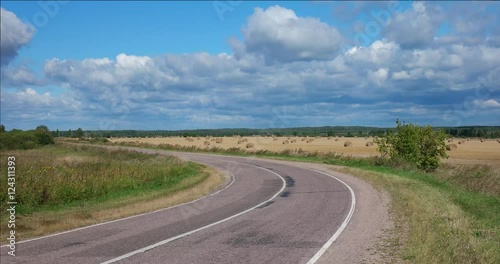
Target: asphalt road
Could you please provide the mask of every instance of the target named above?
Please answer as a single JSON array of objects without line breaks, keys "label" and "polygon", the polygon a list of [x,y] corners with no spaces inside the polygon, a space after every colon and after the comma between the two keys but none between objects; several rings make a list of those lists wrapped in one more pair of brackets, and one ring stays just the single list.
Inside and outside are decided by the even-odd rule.
[{"label": "asphalt road", "polygon": [[[232,181],[226,188],[214,194],[190,203],[155,212],[17,244],[15,257],[7,255],[7,247],[1,247],[1,263],[171,263],[301,263],[314,262],[339,234],[347,223],[354,208],[354,195],[348,186],[336,179],[321,172],[276,162],[234,157],[185,153],[174,153],[179,157],[207,164],[229,172],[232,176]],[[146,152],[158,152],[150,150],[142,150]]]}]

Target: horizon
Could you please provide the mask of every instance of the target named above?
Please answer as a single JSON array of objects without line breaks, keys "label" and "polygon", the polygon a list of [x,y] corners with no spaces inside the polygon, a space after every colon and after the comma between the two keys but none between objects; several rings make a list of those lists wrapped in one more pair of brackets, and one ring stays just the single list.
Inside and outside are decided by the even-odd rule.
[{"label": "horizon", "polygon": [[27,2],[1,1],[1,123],[8,129],[30,130],[43,123],[53,131],[81,128],[86,131],[106,130],[169,131],[209,129],[265,129],[336,126],[386,128],[394,127],[396,119],[412,123],[437,127],[500,126],[500,27],[500,2],[318,2],[314,1],[294,2],[209,1],[203,2]]},{"label": "horizon", "polygon": [[[116,132],[127,131],[150,132],[177,132],[207,130],[271,130],[280,130],[303,129],[336,128],[346,128],[375,129],[392,129],[396,128],[396,125],[389,127],[363,126],[350,126],[340,125],[330,126],[318,126],[310,127],[312,126],[290,127],[269,127],[261,128],[239,127],[206,128],[180,129],[176,130],[162,129],[150,129],[146,130],[138,129],[126,129],[108,130],[90,129],[86,129],[79,127],[71,128],[62,130],[57,128],[53,129],[46,127],[52,132],[58,131],[60,132],[75,131],[79,129],[86,132]],[[441,129],[448,129],[485,128],[500,128],[500,125],[469,125],[465,126],[432,126],[432,128]],[[19,130],[23,130],[23,129],[14,128],[10,128],[10,129],[6,127],[6,131]],[[35,130],[37,128],[35,127],[24,130]],[[38,125],[44,125],[43,123]]]}]

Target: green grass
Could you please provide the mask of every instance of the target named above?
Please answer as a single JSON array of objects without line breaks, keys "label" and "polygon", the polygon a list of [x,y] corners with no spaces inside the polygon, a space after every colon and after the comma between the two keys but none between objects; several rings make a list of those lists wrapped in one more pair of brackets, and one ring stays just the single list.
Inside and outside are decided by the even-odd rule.
[{"label": "green grass", "polygon": [[[378,158],[356,158],[330,153],[286,151],[275,153],[266,150],[249,153],[243,149],[235,148],[226,150],[219,148],[204,149],[174,145],[119,144],[177,151],[208,152],[232,155],[318,163],[345,166],[345,170],[388,192],[392,196],[391,210],[396,220],[397,242],[393,249],[402,261],[412,263],[500,263],[500,239],[499,235],[500,219],[500,198],[498,183],[500,176],[496,169],[486,166],[443,166],[433,173],[425,173],[403,163],[394,163]],[[477,179],[481,179],[484,183],[477,183]]]},{"label": "green grass", "polygon": [[[143,154],[137,152],[120,150],[108,150],[87,146],[72,146],[59,144],[38,149],[2,152],[1,161],[3,166],[7,163],[7,156],[16,156],[16,200],[19,204],[17,214],[24,215],[39,211],[54,210],[70,207],[99,203],[159,190],[166,192],[173,190],[183,181],[191,177],[195,177],[200,174],[203,166],[194,163],[182,161],[174,157]],[[7,204],[7,184],[2,184],[0,188],[0,210],[4,211]],[[6,165],[2,167],[0,182],[6,183]]]}]

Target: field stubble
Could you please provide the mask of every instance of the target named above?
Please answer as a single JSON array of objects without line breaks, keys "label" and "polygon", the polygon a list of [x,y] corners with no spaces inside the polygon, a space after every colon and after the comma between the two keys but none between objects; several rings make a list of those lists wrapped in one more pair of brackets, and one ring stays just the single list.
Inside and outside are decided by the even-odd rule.
[{"label": "field stubble", "polygon": [[[214,138],[194,137],[189,140],[183,137],[165,137],[163,138],[113,138],[109,140],[114,143],[126,142],[150,144],[154,145],[167,144],[210,149],[214,147],[225,149],[236,148],[244,149],[249,152],[261,150],[267,150],[277,152],[281,152],[285,150],[300,150],[311,152],[332,152],[345,155],[350,155],[358,157],[366,157],[378,155],[376,143],[367,147],[367,143],[373,142],[373,138],[363,138],[321,137],[317,138],[313,137],[242,137],[223,137],[222,143],[217,143],[209,140]],[[447,151],[449,158],[444,160],[445,163],[456,165],[463,164],[471,165],[474,164],[481,164],[494,166],[500,168],[500,143],[494,140],[488,140],[472,139],[459,144],[458,143],[459,139],[454,139],[452,143],[458,144],[457,149],[451,151]],[[352,142],[352,146],[346,147],[343,145],[348,141]],[[247,143],[253,143],[253,148],[246,148]],[[209,141],[211,145],[205,145],[204,141]],[[242,139],[247,139],[247,142],[241,142]],[[289,142],[284,144],[285,141]]]}]

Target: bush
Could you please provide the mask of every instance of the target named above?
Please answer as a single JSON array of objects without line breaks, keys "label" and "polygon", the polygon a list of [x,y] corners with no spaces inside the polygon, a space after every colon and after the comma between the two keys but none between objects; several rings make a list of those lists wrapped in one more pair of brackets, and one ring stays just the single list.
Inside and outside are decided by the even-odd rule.
[{"label": "bush", "polygon": [[52,136],[48,132],[44,132],[39,130],[33,131],[35,130],[25,131],[15,129],[8,132],[4,132],[0,133],[0,150],[10,150],[23,149],[23,150],[36,148],[45,145],[54,144],[54,140]]},{"label": "bush", "polygon": [[401,159],[414,165],[418,168],[427,171],[433,171],[440,165],[440,158],[447,158],[445,141],[446,133],[442,130],[434,130],[429,126],[420,126],[412,124],[405,124],[397,120],[396,122],[397,126],[396,131],[388,133],[385,137],[380,138],[376,140],[378,147],[378,151],[385,157],[389,156],[390,160],[396,160]]},{"label": "bush", "polygon": [[34,134],[38,142],[38,144],[43,145],[45,145],[54,144],[54,140],[52,136],[47,132],[45,132],[35,131]]}]

